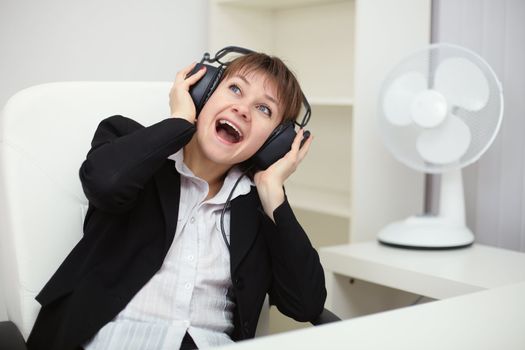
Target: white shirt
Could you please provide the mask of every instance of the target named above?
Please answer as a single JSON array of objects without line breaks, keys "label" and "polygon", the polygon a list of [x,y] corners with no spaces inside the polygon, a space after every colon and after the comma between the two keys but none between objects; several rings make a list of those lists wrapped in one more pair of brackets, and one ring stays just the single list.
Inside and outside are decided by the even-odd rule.
[{"label": "white shirt", "polygon": [[[222,187],[215,197],[204,201],[209,191],[207,182],[195,176],[183,162],[183,149],[168,158],[175,160],[175,166],[181,177],[181,194],[176,234],[161,268],[114,319],[106,325],[84,346],[86,350],[115,349],[138,349],[142,350],[179,349],[183,337],[187,330],[199,348],[223,345],[233,342],[229,336],[233,330],[233,312],[235,305],[231,297],[230,255],[220,230],[220,218],[223,207],[230,192],[242,172],[237,168],[233,168],[227,175]],[[249,193],[252,181],[245,176],[238,185],[232,198]],[[225,232],[229,241],[229,210],[224,217]]]}]

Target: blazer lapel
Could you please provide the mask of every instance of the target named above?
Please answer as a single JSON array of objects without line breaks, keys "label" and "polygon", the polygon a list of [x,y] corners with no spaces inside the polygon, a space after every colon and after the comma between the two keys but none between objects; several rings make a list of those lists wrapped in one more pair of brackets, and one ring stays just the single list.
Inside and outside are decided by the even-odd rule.
[{"label": "blazer lapel", "polygon": [[250,248],[256,236],[259,224],[259,215],[258,210],[259,202],[256,190],[254,187],[249,194],[237,198],[231,202],[230,237],[230,256],[231,272],[234,272]]},{"label": "blazer lapel", "polygon": [[165,251],[166,255],[173,241],[176,229],[179,209],[180,193],[180,175],[177,171],[172,161],[168,161],[155,176],[155,181],[156,179],[158,193],[166,224]]}]

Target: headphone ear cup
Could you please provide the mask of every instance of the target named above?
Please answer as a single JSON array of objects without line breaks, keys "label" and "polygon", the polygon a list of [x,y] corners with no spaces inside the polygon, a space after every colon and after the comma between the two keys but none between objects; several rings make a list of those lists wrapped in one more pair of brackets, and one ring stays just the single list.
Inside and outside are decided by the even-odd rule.
[{"label": "headphone ear cup", "polygon": [[296,135],[294,128],[294,125],[291,121],[278,126],[266,141],[252,158],[252,163],[257,170],[265,170],[270,166],[289,152],[292,144]]},{"label": "headphone ear cup", "polygon": [[196,115],[198,116],[204,105],[214,91],[218,85],[222,76],[224,70],[222,66],[220,67],[215,67],[210,65],[198,63],[196,65],[188,75],[189,76],[193,75],[198,71],[204,66],[206,67],[206,73],[198,82],[191,86],[189,92],[195,105],[196,111]]}]

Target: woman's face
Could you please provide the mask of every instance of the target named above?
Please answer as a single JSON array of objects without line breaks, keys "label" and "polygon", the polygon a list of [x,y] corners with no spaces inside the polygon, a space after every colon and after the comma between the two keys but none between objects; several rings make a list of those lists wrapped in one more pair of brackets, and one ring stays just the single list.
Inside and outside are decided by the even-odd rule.
[{"label": "woman's face", "polygon": [[240,163],[252,157],[282,120],[282,112],[277,98],[275,85],[262,73],[255,71],[247,74],[237,73],[223,79],[203,108],[197,119],[197,142],[205,157],[218,164],[233,165]]}]

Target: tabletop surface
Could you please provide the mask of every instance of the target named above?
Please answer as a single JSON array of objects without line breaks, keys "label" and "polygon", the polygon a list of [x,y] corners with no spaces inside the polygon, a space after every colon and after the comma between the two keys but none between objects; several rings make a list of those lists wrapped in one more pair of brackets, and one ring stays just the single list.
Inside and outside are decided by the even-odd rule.
[{"label": "tabletop surface", "polygon": [[[448,250],[420,250],[397,248],[383,245],[375,241],[367,241],[358,243],[320,248],[320,254],[323,265],[325,269],[348,276],[359,278],[372,282],[420,293],[419,289],[411,290],[412,286],[417,286],[428,289],[433,283],[438,290],[435,295],[421,294],[437,298],[443,298],[525,281],[525,253],[476,244],[467,248]],[[453,288],[449,292],[446,288]]]},{"label": "tabletop surface", "polygon": [[321,349],[325,348],[336,349],[437,349],[504,349],[508,350],[525,349],[525,282],[496,288],[438,301],[394,310],[325,325],[255,339],[224,347],[224,349]]}]

